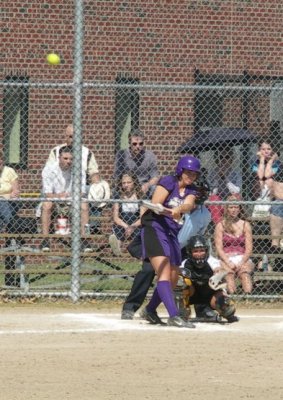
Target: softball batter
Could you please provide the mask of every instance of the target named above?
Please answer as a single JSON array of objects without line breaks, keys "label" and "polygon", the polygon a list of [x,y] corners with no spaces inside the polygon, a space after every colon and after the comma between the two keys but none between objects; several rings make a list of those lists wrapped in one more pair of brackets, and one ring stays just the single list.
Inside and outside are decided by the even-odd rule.
[{"label": "softball batter", "polygon": [[163,324],[156,311],[160,303],[163,302],[169,314],[167,325],[171,326],[191,328],[196,327],[191,323],[184,320],[180,315],[174,299],[173,289],[177,283],[179,270],[182,261],[181,256],[181,251],[177,236],[181,226],[182,215],[194,209],[196,198],[198,193],[196,188],[193,184],[200,174],[200,163],[198,159],[192,156],[183,156],[177,164],[175,175],[161,177],[152,196],[152,203],[156,204],[160,204],[164,206],[164,211],[158,214],[148,209],[142,216],[142,234],[143,258],[149,258],[157,276],[157,286],[149,303],[143,311],[143,317],[153,324]]}]

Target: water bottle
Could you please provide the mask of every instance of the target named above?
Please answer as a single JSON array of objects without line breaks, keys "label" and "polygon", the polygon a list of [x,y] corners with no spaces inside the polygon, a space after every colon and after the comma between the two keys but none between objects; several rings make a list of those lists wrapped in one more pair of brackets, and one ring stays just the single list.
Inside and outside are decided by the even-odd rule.
[{"label": "water bottle", "polygon": [[268,258],[266,254],[264,254],[262,260],[262,265],[261,267],[264,272],[267,271],[268,271]]},{"label": "water bottle", "polygon": [[69,233],[68,226],[68,218],[65,216],[59,216],[57,219],[56,230],[55,234],[66,235]]},{"label": "water bottle", "polygon": [[90,235],[91,234],[90,229],[90,224],[85,224],[85,233],[86,235]]}]

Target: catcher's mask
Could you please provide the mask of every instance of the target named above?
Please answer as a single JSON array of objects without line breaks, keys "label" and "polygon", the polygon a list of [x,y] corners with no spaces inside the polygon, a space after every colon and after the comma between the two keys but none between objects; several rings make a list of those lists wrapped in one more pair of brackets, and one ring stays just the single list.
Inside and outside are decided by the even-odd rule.
[{"label": "catcher's mask", "polygon": [[191,237],[188,242],[186,249],[187,250],[188,258],[192,264],[198,268],[203,268],[205,265],[207,261],[209,254],[209,247],[206,240],[203,236],[199,235],[198,235]]}]

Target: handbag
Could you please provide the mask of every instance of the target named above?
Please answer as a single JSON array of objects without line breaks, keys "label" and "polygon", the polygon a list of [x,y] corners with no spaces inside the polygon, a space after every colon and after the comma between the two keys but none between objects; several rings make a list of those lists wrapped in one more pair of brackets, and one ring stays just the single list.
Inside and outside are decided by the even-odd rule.
[{"label": "handbag", "polygon": [[252,214],[252,218],[258,219],[267,218],[270,216],[270,211],[271,205],[269,204],[263,204],[266,202],[270,202],[271,200],[271,198],[269,196],[269,190],[264,190],[264,193],[261,195],[262,196],[255,201],[260,202],[260,204],[255,204],[253,210]]}]

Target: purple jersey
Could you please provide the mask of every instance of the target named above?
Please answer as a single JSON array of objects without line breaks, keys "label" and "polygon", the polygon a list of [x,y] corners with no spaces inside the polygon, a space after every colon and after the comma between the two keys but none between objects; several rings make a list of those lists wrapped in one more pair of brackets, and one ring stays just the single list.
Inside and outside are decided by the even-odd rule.
[{"label": "purple jersey", "polygon": [[[155,214],[153,211],[147,210],[142,217],[142,227],[143,258],[163,255],[170,258],[171,265],[177,265],[177,266],[181,264],[181,251],[177,236],[179,231],[182,226],[180,223],[169,216]],[[186,187],[183,195],[180,195],[179,190],[178,178],[175,176],[165,176],[160,179],[157,185],[164,187],[169,193],[163,205],[168,208],[174,208],[184,203],[185,198],[189,195],[197,195],[196,187],[192,185]]]},{"label": "purple jersey", "polygon": [[165,207],[169,208],[173,208],[182,204],[183,204],[186,197],[187,196],[191,194],[193,195],[197,195],[197,190],[195,186],[193,185],[187,186],[186,185],[185,190],[183,195],[180,195],[179,190],[178,178],[175,176],[168,175],[170,176],[165,176],[161,178],[160,179],[157,184],[163,187],[168,191],[169,191],[169,195],[168,196],[163,204]]},{"label": "purple jersey", "polygon": [[[164,187],[169,193],[168,197],[165,200],[163,204],[166,208],[170,208],[171,209],[180,205],[183,204],[186,197],[191,194],[196,196],[198,192],[195,186],[191,185],[186,187],[183,195],[180,195],[179,190],[178,177],[169,175],[171,176],[164,176],[158,181],[157,185]],[[158,215],[152,212],[150,219],[154,220],[158,223],[165,228],[170,229],[176,236],[180,230],[182,225],[176,221],[170,216]]]},{"label": "purple jersey", "polygon": [[[179,190],[178,177],[170,175],[169,176],[165,176],[160,179],[157,184],[165,188],[169,193],[168,197],[166,199],[163,204],[164,207],[172,209],[172,208],[177,207],[184,203],[185,198],[189,195],[197,195],[197,190],[194,185],[186,186],[185,190],[183,195],[180,195]],[[169,216],[163,216],[167,224],[174,232],[178,233],[181,227],[181,224],[174,220]]]}]

